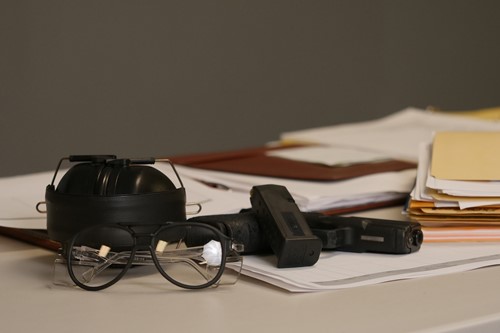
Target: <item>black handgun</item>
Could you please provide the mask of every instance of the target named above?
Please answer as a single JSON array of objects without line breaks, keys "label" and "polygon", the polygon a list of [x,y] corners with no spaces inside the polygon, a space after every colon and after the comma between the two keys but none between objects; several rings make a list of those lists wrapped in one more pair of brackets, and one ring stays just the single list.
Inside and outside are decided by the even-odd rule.
[{"label": "black handgun", "polygon": [[[260,206],[272,207],[273,214],[257,213],[255,208],[243,211],[237,214],[229,214],[202,216],[191,218],[190,221],[209,223],[244,245],[244,253],[256,253],[270,251],[269,232],[263,228],[262,216],[267,215],[266,220],[274,216],[285,216],[285,221],[273,222],[278,225],[287,225],[286,218],[294,220],[291,224],[288,232],[297,226],[297,218],[300,223],[300,231],[307,230],[302,223],[304,219],[313,236],[321,240],[321,250],[335,250],[353,252],[371,252],[393,254],[406,254],[415,252],[419,250],[423,241],[423,235],[420,223],[402,221],[356,217],[331,216],[318,213],[300,212],[301,218],[290,202],[290,196],[286,195],[282,188],[275,185],[266,185],[266,191],[272,191],[272,195],[267,194],[259,199]],[[308,230],[306,238],[312,238]],[[277,237],[286,237],[286,232]]]}]

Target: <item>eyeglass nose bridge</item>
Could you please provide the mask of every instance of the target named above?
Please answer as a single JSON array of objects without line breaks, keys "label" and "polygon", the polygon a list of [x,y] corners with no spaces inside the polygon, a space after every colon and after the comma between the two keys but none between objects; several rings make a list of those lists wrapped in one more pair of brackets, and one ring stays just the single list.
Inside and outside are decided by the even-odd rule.
[{"label": "eyeglass nose bridge", "polygon": [[140,232],[142,233],[134,233],[133,236],[135,244],[135,248],[138,250],[146,250],[151,248],[151,243],[154,238],[154,234],[153,233],[143,232],[145,233]]}]

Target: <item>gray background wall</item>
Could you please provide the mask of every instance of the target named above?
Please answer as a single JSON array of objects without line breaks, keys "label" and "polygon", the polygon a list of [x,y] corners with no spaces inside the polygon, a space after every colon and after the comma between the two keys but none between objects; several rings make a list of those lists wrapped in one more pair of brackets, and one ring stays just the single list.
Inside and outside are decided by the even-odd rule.
[{"label": "gray background wall", "polygon": [[357,0],[303,1],[198,0],[194,1],[150,0],[67,1],[61,0],[1,0],[0,5],[0,177],[53,169],[60,157],[71,154],[114,153],[124,157],[171,155],[212,151],[255,146],[278,138],[281,132],[310,127],[371,119],[392,113],[410,105],[424,108],[431,105],[447,109],[466,109],[500,105],[500,1],[361,1]]}]

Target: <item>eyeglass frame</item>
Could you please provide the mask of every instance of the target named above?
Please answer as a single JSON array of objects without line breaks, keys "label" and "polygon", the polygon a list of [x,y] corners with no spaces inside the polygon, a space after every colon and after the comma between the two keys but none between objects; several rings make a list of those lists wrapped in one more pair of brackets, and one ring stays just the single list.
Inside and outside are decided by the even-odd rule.
[{"label": "eyeglass frame", "polygon": [[[85,290],[92,291],[97,291],[105,289],[113,285],[123,277],[134,263],[135,254],[139,250],[148,250],[155,267],[164,278],[176,286],[187,289],[204,289],[216,285],[220,280],[226,268],[227,259],[230,253],[234,253],[238,255],[241,250],[242,245],[234,243],[233,239],[212,226],[200,223],[183,221],[184,222],[169,222],[149,224],[143,224],[128,222],[108,224],[98,224],[90,226],[80,231],[71,237],[63,246],[61,255],[65,259],[68,273],[72,281],[79,287]],[[198,285],[189,285],[178,281],[168,275],[162,267],[156,254],[154,243],[158,234],[166,229],[178,226],[187,227],[205,228],[216,234],[221,239],[221,257],[220,268],[214,278],[204,284]],[[90,286],[83,283],[76,277],[71,267],[71,263],[76,261],[72,259],[73,247],[75,242],[81,234],[93,229],[103,228],[108,227],[122,229],[130,234],[134,243],[131,248],[127,262],[120,273],[110,281],[99,286]],[[154,232],[135,232],[132,227],[158,227]],[[150,244],[137,244],[137,239],[150,237]]]}]

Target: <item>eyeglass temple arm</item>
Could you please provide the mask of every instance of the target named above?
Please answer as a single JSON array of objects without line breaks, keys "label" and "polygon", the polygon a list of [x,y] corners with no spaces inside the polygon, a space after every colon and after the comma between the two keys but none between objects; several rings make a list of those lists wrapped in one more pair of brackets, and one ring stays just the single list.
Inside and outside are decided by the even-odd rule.
[{"label": "eyeglass temple arm", "polygon": [[121,253],[116,253],[112,256],[108,258],[103,257],[99,257],[105,261],[100,264],[95,266],[82,273],[82,275],[85,279],[89,283],[93,278],[99,274],[114,263],[121,257],[123,258],[127,256],[127,254],[123,252],[119,252]]}]

